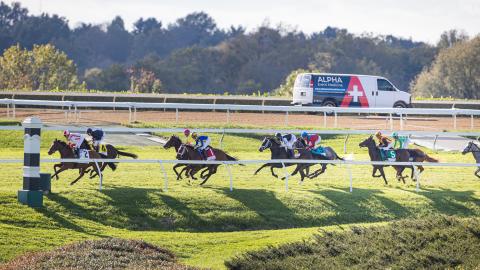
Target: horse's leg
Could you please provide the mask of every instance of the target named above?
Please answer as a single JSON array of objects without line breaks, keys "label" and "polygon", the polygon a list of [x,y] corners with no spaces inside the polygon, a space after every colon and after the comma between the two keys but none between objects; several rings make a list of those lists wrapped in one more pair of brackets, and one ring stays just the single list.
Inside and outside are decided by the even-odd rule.
[{"label": "horse's leg", "polygon": [[202,185],[213,175],[217,172],[218,165],[215,165],[210,168],[208,168],[208,173],[209,171],[208,175],[206,175],[202,182],[199,184]]},{"label": "horse's leg", "polygon": [[[60,164],[55,164],[54,167],[55,172],[54,175],[51,176],[51,178],[56,177],[57,181],[59,179],[58,175],[59,173],[68,169],[67,167],[64,167]],[[55,167],[55,165],[59,165],[61,166],[60,169],[56,170]]]},{"label": "horse's leg", "polygon": [[[178,180],[182,179],[181,175],[178,173],[177,168],[182,166],[185,164],[175,164],[173,167],[173,169],[177,177],[177,181]],[[184,168],[181,172],[182,172],[186,169]]]},{"label": "horse's leg", "polygon": [[480,167],[475,171],[474,175],[475,173],[475,177],[476,175],[479,179],[480,177],[479,172],[480,174]]},{"label": "horse's leg", "polygon": [[85,172],[85,168],[81,168],[79,169],[80,173],[79,177],[70,183],[70,185],[73,185],[74,184],[84,176]]},{"label": "horse's leg", "polygon": [[57,167],[59,167],[61,168],[62,166],[62,164],[55,164],[53,165],[54,173],[51,177],[52,178],[55,176],[58,181],[59,177],[58,179]]},{"label": "horse's leg", "polygon": [[373,166],[372,177],[381,177],[381,173],[380,171],[380,175],[375,175],[376,171],[377,173],[378,167],[377,166]]},{"label": "horse's leg", "polygon": [[394,168],[397,172],[396,177],[398,181],[402,180],[405,185],[406,183],[404,177],[402,174],[405,168],[404,166],[395,166]]},{"label": "horse's leg", "polygon": [[276,177],[277,179],[278,177],[279,176],[275,174],[273,169],[275,168],[272,166],[270,167],[272,176]]},{"label": "horse's leg", "polygon": [[385,182],[385,184],[389,185],[388,184],[388,183],[386,179],[385,173],[384,172],[383,167],[380,167],[378,168],[381,174],[381,175],[383,178]]},{"label": "horse's leg", "polygon": [[254,176],[255,175],[264,168],[271,165],[270,163],[266,163],[268,164],[264,164],[254,172]]}]

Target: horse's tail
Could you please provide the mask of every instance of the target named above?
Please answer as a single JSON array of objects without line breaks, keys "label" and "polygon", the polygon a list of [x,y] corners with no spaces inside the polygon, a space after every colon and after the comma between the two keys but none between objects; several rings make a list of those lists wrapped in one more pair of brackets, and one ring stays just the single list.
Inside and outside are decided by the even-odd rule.
[{"label": "horse's tail", "polygon": [[[238,159],[225,153],[225,155],[228,161],[238,161]],[[237,165],[244,166],[245,166],[245,164],[239,164]]]},{"label": "horse's tail", "polygon": [[120,156],[126,156],[136,159],[138,158],[138,155],[131,153],[125,152],[118,150],[117,149],[117,154]]},{"label": "horse's tail", "polygon": [[426,154],[425,155],[425,160],[429,162],[433,162],[438,163],[439,161],[440,160],[431,157]]}]

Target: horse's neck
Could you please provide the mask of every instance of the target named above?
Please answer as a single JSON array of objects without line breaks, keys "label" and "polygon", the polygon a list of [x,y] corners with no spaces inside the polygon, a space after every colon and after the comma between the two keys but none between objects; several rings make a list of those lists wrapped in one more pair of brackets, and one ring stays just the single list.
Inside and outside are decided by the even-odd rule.
[{"label": "horse's neck", "polygon": [[74,153],[73,153],[72,149],[71,149],[68,147],[64,147],[59,150],[61,157],[62,158],[67,158],[74,157]]},{"label": "horse's neck", "polygon": [[480,148],[476,145],[475,144],[473,148],[472,146],[472,152],[473,156],[477,163],[480,163]]},{"label": "horse's neck", "polygon": [[368,149],[369,155],[372,161],[374,161],[376,159],[380,159],[379,157],[380,153],[380,149],[379,149],[374,145],[372,145],[368,147]]},{"label": "horse's neck", "polygon": [[286,157],[287,155],[285,154],[287,154],[283,147],[277,146],[278,147],[274,147],[273,144],[271,148],[270,146],[271,154],[271,159],[278,158],[282,157],[282,156]]}]

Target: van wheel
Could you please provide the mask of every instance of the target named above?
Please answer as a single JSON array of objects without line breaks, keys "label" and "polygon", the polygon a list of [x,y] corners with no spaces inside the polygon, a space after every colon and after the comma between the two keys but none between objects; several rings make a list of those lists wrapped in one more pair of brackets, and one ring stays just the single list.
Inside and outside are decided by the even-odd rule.
[{"label": "van wheel", "polygon": [[395,103],[393,107],[396,108],[405,108],[407,107],[405,103],[403,102],[399,102]]},{"label": "van wheel", "polygon": [[322,104],[322,106],[327,107],[335,107],[337,106],[335,102],[331,100],[326,100],[328,101],[324,101]]}]

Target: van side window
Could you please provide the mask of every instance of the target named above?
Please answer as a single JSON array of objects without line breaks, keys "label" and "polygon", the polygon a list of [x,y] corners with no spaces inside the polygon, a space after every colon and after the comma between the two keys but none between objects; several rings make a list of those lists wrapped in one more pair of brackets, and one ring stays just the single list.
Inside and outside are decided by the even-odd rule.
[{"label": "van side window", "polygon": [[391,83],[384,79],[377,79],[377,89],[381,91],[395,91],[395,89]]}]

